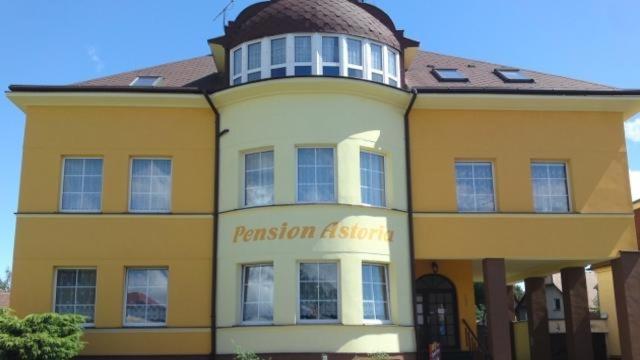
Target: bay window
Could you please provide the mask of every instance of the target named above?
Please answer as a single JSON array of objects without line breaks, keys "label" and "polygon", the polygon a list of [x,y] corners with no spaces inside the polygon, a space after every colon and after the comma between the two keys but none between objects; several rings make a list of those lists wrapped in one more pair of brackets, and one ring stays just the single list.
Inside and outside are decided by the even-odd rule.
[{"label": "bay window", "polygon": [[389,46],[366,39],[347,35],[314,33],[316,34],[284,34],[252,41],[239,45],[230,51],[231,56],[230,85],[236,85],[265,78],[279,78],[289,76],[340,76],[358,78],[386,84],[398,87],[400,82],[399,63],[399,53]]},{"label": "bay window", "polygon": [[273,278],[273,265],[269,264],[259,264],[255,265],[247,265],[243,267],[242,309],[242,321],[247,324],[256,323],[271,323],[273,320],[273,287],[274,283]]},{"label": "bay window", "polygon": [[301,203],[328,202],[335,202],[335,198],[334,148],[298,148],[298,170],[297,179],[298,183],[297,200]]},{"label": "bay window", "polygon": [[321,262],[308,262],[300,264],[299,273],[299,317],[302,322],[335,322],[339,319],[338,312],[338,268],[337,263]]}]

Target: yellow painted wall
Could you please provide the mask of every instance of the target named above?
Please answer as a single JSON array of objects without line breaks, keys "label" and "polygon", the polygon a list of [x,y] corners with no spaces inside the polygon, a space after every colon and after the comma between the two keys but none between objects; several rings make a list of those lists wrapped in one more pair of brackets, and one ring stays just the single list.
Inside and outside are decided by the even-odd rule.
[{"label": "yellow painted wall", "polygon": [[631,205],[622,113],[590,112],[495,111],[483,110],[426,110],[416,109],[411,114],[411,131],[412,171],[414,187],[414,210],[418,212],[457,212],[454,163],[458,159],[490,160],[494,162],[498,212],[533,212],[533,204],[530,177],[530,164],[532,160],[560,160],[568,162],[572,207],[576,213],[631,213]]},{"label": "yellow painted wall", "polygon": [[522,260],[592,260],[613,258],[622,250],[636,250],[635,233],[632,215],[583,215],[567,214],[561,215],[507,214],[426,214],[414,216],[414,226],[416,258],[463,259],[478,259],[495,257]]},{"label": "yellow painted wall", "polygon": [[[280,352],[410,352],[416,350],[411,309],[410,270],[406,212],[392,209],[406,210],[406,188],[403,122],[404,100],[398,106],[364,96],[367,90],[375,89],[392,98],[398,91],[359,82],[339,82],[349,89],[329,88],[330,92],[324,92],[321,82],[293,81],[289,87],[278,89],[278,83],[251,84],[244,88],[233,89],[214,98],[222,116],[221,127],[230,131],[221,138],[221,210],[226,211],[220,218],[219,256],[218,273],[217,333],[219,353],[234,353],[236,343],[259,353]],[[301,261],[338,261],[339,277],[339,321],[334,324],[300,324],[297,312],[298,266]],[[296,205],[297,146],[335,146],[336,204]],[[242,264],[272,263],[274,267],[274,326],[241,326],[240,289]],[[274,149],[274,197],[276,206],[242,210],[244,152],[257,149]],[[388,263],[391,322],[384,325],[367,325],[363,319],[361,266],[363,262]],[[359,159],[361,149],[374,151],[385,155],[387,209],[361,206]],[[313,226],[317,229],[314,236],[302,239],[251,240],[235,236],[237,227],[258,228],[280,227],[284,222],[289,226]],[[351,236],[344,238],[322,238],[322,230],[333,221],[342,226],[356,226],[377,229],[381,227],[394,232],[392,241]]]},{"label": "yellow painted wall", "polygon": [[[636,250],[631,211],[625,142],[621,114],[605,112],[453,110],[433,110],[415,109],[411,114],[411,141],[414,210],[418,213],[415,218],[416,258],[468,258],[499,257],[521,259],[606,259],[616,256],[619,250]],[[457,214],[455,168],[455,160],[486,160],[494,163],[497,207],[499,214],[476,215],[472,214]],[[586,215],[534,215],[529,163],[536,160],[567,161],[573,212]]]},{"label": "yellow painted wall", "polygon": [[[211,109],[96,107],[30,107],[27,112],[19,211],[16,228],[12,298],[12,305],[20,316],[32,313],[53,311],[54,272],[57,267],[95,267],[97,271],[95,329],[88,330],[85,339],[89,342],[83,354],[122,355],[131,354],[207,354],[210,350],[211,305],[213,150],[213,122]],[[126,267],[150,267],[167,267],[169,272],[167,325],[165,329],[123,329],[123,314]],[[127,214],[130,158],[134,156],[164,156],[173,159],[172,194],[172,214],[160,215]],[[58,214],[62,160],[64,156],[100,156],[104,158],[103,179],[103,215]]]},{"label": "yellow painted wall", "polygon": [[212,207],[214,139],[212,113],[210,109],[63,107],[33,107],[27,111],[19,208],[19,212],[56,212],[59,207],[60,183],[63,156],[103,156],[103,212],[125,213],[128,207],[129,171],[131,156],[160,156],[173,158],[172,195],[172,213],[212,213]]},{"label": "yellow painted wall", "polygon": [[468,344],[465,343],[465,329],[462,320],[466,321],[474,332],[477,334],[475,311],[475,298],[473,286],[473,273],[472,262],[468,260],[416,260],[415,267],[416,280],[422,276],[433,273],[432,266],[432,262],[436,261],[438,265],[438,274],[447,278],[453,282],[456,288],[459,322],[459,329],[460,333],[459,337],[461,346],[466,349]]},{"label": "yellow painted wall", "polygon": [[612,268],[609,266],[594,269],[597,275],[598,285],[598,294],[600,305],[600,312],[608,314],[607,323],[608,330],[607,339],[607,350],[609,356],[621,356],[621,348],[615,299]]}]

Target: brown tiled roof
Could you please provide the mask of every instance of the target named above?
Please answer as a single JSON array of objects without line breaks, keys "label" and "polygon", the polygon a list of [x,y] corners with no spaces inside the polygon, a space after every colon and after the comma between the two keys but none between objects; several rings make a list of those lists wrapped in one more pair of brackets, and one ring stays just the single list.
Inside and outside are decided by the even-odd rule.
[{"label": "brown tiled roof", "polygon": [[[619,89],[603,85],[522,69],[523,73],[534,79],[535,83],[506,83],[492,72],[497,68],[504,68],[506,66],[430,52],[419,51],[410,69],[406,73],[406,83],[409,88],[442,90],[451,89],[465,89],[470,91],[491,89],[500,90],[558,90],[581,91],[614,91]],[[115,87],[126,87],[138,76],[160,76],[164,78],[163,87],[174,88],[202,88],[208,90],[217,90],[226,87],[227,81],[224,74],[218,74],[212,56],[202,56],[194,58],[114,75],[69,85],[74,88]],[[469,78],[469,82],[439,82],[431,73],[432,67],[439,68],[454,68],[460,70]]]},{"label": "brown tiled roof", "polygon": [[9,307],[10,301],[10,293],[6,292],[0,292],[0,308],[5,308]]},{"label": "brown tiled roof", "polygon": [[388,15],[373,5],[362,3],[356,0],[272,0],[255,4],[248,7],[239,14],[235,21],[230,22],[225,29],[225,36],[210,41],[223,44],[229,49],[243,42],[268,36],[288,33],[313,32],[336,33],[355,35],[379,41],[399,49],[409,40],[405,39],[401,31],[397,31],[392,21]]},{"label": "brown tiled roof", "polygon": [[[497,68],[512,68],[514,67],[451,56],[430,52],[419,51],[413,63],[406,73],[406,82],[409,88],[452,88],[475,89],[512,89],[545,90],[607,91],[618,89],[604,85],[528,70],[520,69],[523,74],[533,79],[534,83],[506,83],[492,72]],[[468,82],[441,82],[436,79],[431,72],[433,68],[456,69],[466,75]]]},{"label": "brown tiled roof", "polygon": [[160,86],[167,87],[199,87],[211,90],[220,81],[216,81],[217,70],[212,55],[206,55],[185,60],[173,62],[151,67],[126,72],[73,84],[71,86],[127,86],[133,82],[137,76],[161,76],[163,80]]}]

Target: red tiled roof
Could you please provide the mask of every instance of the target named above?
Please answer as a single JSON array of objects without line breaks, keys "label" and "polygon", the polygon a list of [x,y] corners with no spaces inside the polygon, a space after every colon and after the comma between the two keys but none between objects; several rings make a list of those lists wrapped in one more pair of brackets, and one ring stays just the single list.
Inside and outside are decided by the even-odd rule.
[{"label": "red tiled roof", "polygon": [[198,87],[202,84],[211,83],[217,72],[216,66],[211,55],[206,55],[185,60],[173,62],[151,67],[135,70],[73,84],[71,86],[128,86],[139,76],[160,76],[164,78],[160,86],[169,87]]},{"label": "red tiled roof", "polygon": [[[523,74],[533,79],[534,83],[506,83],[492,72],[497,68],[513,68],[513,67],[429,52],[419,51],[413,63],[406,73],[406,83],[409,88],[451,88],[484,89],[517,89],[540,90],[578,90],[585,91],[589,90],[600,91],[619,90],[613,87],[534,71],[520,69]],[[444,68],[457,69],[468,77],[469,82],[440,82],[431,74],[432,68]]]},{"label": "red tiled roof", "polygon": [[10,293],[6,292],[0,292],[0,308],[5,308],[9,307],[10,301]]},{"label": "red tiled roof", "polygon": [[[620,89],[608,86],[523,69],[522,73],[534,79],[534,83],[506,83],[492,72],[497,68],[505,68],[504,65],[495,64],[430,52],[419,51],[413,63],[406,73],[406,83],[409,88],[426,89],[451,89],[484,90],[488,89],[507,90],[521,89],[528,90],[558,90],[581,91],[615,91]],[[198,87],[210,90],[216,90],[226,87],[227,81],[223,75],[217,73],[212,56],[208,55],[114,75],[70,85],[75,88],[94,87],[126,87],[138,76],[160,76],[164,78],[163,87],[174,88]],[[434,68],[457,68],[469,78],[469,82],[439,82],[430,72]]]}]

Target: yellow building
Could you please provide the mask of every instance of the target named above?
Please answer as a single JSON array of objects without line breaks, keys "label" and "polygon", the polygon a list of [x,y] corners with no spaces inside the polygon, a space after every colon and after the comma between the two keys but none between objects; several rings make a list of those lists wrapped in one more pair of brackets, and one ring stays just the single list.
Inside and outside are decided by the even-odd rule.
[{"label": "yellow building", "polygon": [[[622,352],[626,359],[640,359],[640,347],[629,339],[640,337],[640,306],[634,299],[640,265],[629,192],[623,121],[640,110],[640,91],[633,91],[419,50],[419,42],[407,38],[380,8],[353,0],[272,0],[251,5],[225,27],[225,35],[209,40],[210,55],[64,86],[12,85],[7,96],[26,113],[26,124],[11,303],[19,315],[53,311],[87,316],[84,357],[134,359],[144,356],[230,359],[237,350],[253,351],[272,359],[348,359],[382,351],[404,359],[426,359],[428,346],[438,342],[445,358],[467,358],[482,352],[496,360],[512,359],[506,285],[527,280],[532,358],[545,359],[549,352],[544,286],[538,286],[544,276],[562,270],[567,319],[567,345],[571,358],[590,359],[589,328],[582,326],[588,313],[583,269],[586,264],[610,260],[618,264],[616,289],[621,316]],[[478,344],[473,283],[484,281],[489,339]]]}]

